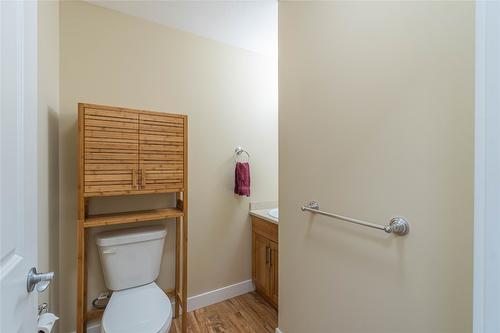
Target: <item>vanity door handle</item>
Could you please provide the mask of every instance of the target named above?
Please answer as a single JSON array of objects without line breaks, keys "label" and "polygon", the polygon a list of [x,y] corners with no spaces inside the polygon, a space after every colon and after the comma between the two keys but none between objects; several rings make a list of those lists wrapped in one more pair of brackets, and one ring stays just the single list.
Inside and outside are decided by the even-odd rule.
[{"label": "vanity door handle", "polygon": [[266,265],[270,265],[270,247],[268,246],[266,246]]}]

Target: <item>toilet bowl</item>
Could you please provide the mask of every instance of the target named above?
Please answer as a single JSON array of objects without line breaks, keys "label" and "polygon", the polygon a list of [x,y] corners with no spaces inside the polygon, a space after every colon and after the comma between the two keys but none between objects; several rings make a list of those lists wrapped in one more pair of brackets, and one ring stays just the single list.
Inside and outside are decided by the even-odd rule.
[{"label": "toilet bowl", "polygon": [[113,293],[103,315],[100,333],[167,333],[172,321],[172,308],[169,298],[154,282],[159,274],[161,260],[165,238],[167,233],[163,226],[132,228],[101,233],[96,235],[96,242],[98,247],[106,285]]},{"label": "toilet bowl", "polygon": [[166,333],[170,328],[172,317],[172,307],[169,299],[161,289],[153,282],[147,285],[123,290],[113,293],[104,313],[101,326],[101,333]]}]

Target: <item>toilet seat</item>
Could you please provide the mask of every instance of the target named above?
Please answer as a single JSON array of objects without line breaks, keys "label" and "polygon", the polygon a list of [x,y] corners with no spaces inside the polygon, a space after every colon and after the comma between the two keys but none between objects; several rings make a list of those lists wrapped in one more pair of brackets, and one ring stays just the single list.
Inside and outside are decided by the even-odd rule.
[{"label": "toilet seat", "polygon": [[172,307],[169,299],[161,289],[154,282],[146,285],[113,292],[109,302],[104,312],[101,327],[101,333],[163,333],[168,332],[172,319]]}]

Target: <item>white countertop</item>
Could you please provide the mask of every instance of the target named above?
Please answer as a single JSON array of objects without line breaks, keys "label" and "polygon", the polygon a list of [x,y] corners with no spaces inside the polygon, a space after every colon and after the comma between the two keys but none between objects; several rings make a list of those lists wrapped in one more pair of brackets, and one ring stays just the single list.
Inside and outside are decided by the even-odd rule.
[{"label": "white countertop", "polygon": [[269,215],[268,212],[272,209],[253,209],[255,210],[250,210],[249,214],[253,216],[257,217],[270,222],[273,223],[278,224],[279,222],[279,220]]}]

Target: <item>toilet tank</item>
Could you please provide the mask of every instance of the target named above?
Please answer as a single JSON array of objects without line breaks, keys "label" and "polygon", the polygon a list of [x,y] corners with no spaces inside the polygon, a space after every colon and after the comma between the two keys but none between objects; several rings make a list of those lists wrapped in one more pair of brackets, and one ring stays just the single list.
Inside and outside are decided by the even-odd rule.
[{"label": "toilet tank", "polygon": [[96,241],[99,251],[105,282],[108,289],[115,291],[144,285],[154,281],[158,277],[165,238],[167,233],[166,229],[162,226],[132,228],[113,231],[103,232],[96,235]]}]

